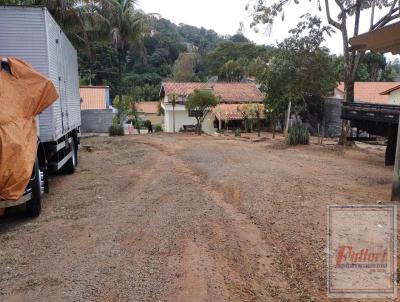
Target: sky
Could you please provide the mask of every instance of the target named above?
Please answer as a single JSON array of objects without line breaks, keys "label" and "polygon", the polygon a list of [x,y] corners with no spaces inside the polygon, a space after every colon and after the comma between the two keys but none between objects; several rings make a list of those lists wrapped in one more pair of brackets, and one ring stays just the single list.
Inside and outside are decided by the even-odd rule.
[{"label": "sky", "polygon": [[[302,4],[297,5],[293,3],[286,7],[284,22],[279,17],[272,27],[268,30],[264,27],[259,27],[259,32],[255,33],[249,26],[251,20],[250,13],[244,9],[249,0],[139,0],[139,7],[147,13],[159,13],[163,17],[177,24],[182,23],[213,30],[222,35],[228,34],[233,35],[239,30],[240,22],[244,22],[245,32],[245,36],[257,44],[274,44],[281,41],[290,35],[288,31],[296,26],[303,14],[308,13],[315,15],[319,15],[324,22],[326,22],[326,17],[324,7],[322,12],[319,12],[318,8],[314,1],[302,1]],[[340,33],[337,32],[327,39],[324,45],[330,49],[332,53],[338,54],[342,53],[342,39]],[[370,16],[366,12],[361,19],[360,33],[367,31],[370,21]],[[376,20],[385,13],[377,10],[375,20]],[[331,7],[331,15],[335,17],[335,8]],[[394,58],[390,54],[389,58]]]}]

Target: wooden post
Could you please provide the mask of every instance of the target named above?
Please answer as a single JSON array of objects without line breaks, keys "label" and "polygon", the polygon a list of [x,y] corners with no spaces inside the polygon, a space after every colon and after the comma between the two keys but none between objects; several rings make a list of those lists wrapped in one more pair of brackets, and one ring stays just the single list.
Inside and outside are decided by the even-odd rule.
[{"label": "wooden post", "polygon": [[396,125],[391,124],[389,125],[388,138],[387,145],[385,155],[385,165],[388,166],[394,165],[395,161],[396,154],[396,150],[397,132]]},{"label": "wooden post", "polygon": [[397,136],[396,150],[394,170],[393,182],[392,189],[391,200],[394,201],[400,201],[400,137],[399,139],[400,131],[400,115],[399,117],[399,122]]}]

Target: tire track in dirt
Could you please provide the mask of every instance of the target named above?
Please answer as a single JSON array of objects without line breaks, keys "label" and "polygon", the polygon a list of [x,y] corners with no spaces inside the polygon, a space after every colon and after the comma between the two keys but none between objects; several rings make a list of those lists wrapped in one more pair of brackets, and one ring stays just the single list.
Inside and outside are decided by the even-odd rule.
[{"label": "tire track in dirt", "polygon": [[[156,148],[166,156],[171,163],[171,170],[185,178],[191,180],[196,188],[211,202],[219,206],[225,214],[227,221],[212,221],[213,234],[211,238],[203,238],[202,248],[191,242],[187,242],[184,261],[185,271],[188,278],[180,285],[182,289],[182,297],[178,296],[178,301],[207,301],[207,297],[204,283],[223,284],[225,299],[234,297],[239,300],[256,301],[289,301],[288,296],[290,287],[274,263],[274,248],[266,243],[259,228],[249,220],[245,214],[241,213],[230,203],[226,201],[226,192],[217,191],[204,177],[195,171],[176,155],[176,149],[154,143],[141,141],[141,143],[149,145]],[[198,266],[199,261],[206,264],[214,274],[208,275],[203,266]],[[185,293],[191,293],[196,290],[198,299],[190,300]],[[233,195],[238,203],[240,198],[240,191],[235,191]],[[197,281],[198,287],[193,287],[193,278]],[[190,261],[185,261],[189,257],[195,257]]]},{"label": "tire track in dirt", "polygon": [[10,275],[4,268],[0,268],[0,300],[17,300],[44,301],[282,301],[302,301],[292,289],[277,260],[274,243],[277,238],[271,238],[240,210],[241,192],[235,187],[227,191],[219,187],[203,174],[198,172],[190,162],[183,160],[180,151],[186,147],[176,141],[174,137],[168,139],[148,137],[100,138],[93,139],[94,153],[82,153],[82,168],[74,175],[62,180],[58,178],[54,180],[54,190],[47,198],[44,214],[34,222],[35,228],[26,233],[28,227],[15,226],[13,236],[0,236],[5,248],[0,254],[0,260],[10,258],[14,271]]}]

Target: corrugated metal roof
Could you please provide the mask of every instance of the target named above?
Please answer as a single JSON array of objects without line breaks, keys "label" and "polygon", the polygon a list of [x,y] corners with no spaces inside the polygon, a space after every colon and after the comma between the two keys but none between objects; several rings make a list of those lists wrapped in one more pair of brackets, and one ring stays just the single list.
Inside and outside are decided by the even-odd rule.
[{"label": "corrugated metal roof", "polygon": [[83,110],[94,109],[107,109],[107,92],[108,86],[83,86],[81,87],[80,88],[80,95],[82,100],[81,105],[81,109]]}]

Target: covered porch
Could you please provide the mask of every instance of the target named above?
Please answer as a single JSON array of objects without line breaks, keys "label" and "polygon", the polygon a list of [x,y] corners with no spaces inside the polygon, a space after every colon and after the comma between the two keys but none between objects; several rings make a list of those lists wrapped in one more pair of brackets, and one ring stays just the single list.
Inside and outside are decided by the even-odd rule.
[{"label": "covered porch", "polygon": [[[369,50],[383,53],[390,52],[393,54],[400,54],[400,22],[396,22],[374,31],[370,32],[351,38],[349,41],[352,50],[366,51]],[[395,136],[392,130],[392,142],[390,142],[390,135],[389,138],[388,148],[392,148],[394,154],[395,150],[395,162],[392,195],[391,199],[394,201],[400,201],[400,138],[399,140],[400,131],[397,131]],[[391,126],[395,130],[399,128],[398,114],[393,114],[393,118],[397,120],[397,124],[394,120]]]},{"label": "covered porch", "polygon": [[233,131],[237,129],[240,129],[244,131],[251,131],[256,130],[258,119],[254,112],[249,114],[249,111],[246,107],[253,105],[259,107],[259,111],[261,123],[261,127],[264,128],[265,124],[264,105],[259,103],[251,104],[229,104],[223,103],[217,105],[212,112],[215,117],[214,123],[214,127],[218,129],[221,127],[221,130],[226,131]]}]

